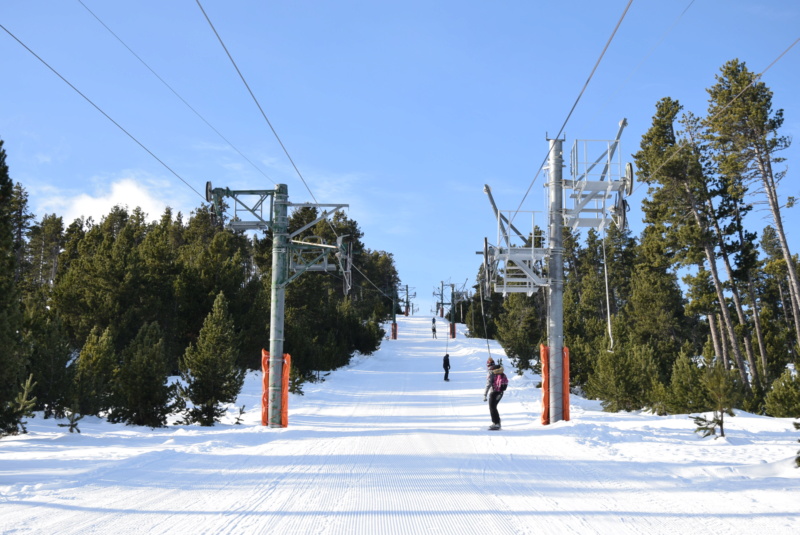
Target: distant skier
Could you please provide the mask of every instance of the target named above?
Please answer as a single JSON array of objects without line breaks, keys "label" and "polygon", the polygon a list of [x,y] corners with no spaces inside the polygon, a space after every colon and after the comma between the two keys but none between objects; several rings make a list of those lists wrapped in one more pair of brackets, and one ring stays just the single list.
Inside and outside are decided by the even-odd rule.
[{"label": "distant skier", "polygon": [[437,338],[436,333],[436,322],[435,318],[436,317],[432,318],[432,338],[436,339]]},{"label": "distant skier", "polygon": [[487,429],[492,430],[501,430],[501,421],[497,407],[498,403],[503,398],[504,391],[495,389],[495,377],[499,375],[504,375],[504,370],[501,364],[496,364],[490,356],[487,361],[487,367],[488,371],[483,401],[487,402],[487,393],[489,397],[489,408],[492,421],[492,425]]},{"label": "distant skier", "polygon": [[443,359],[444,377],[444,381],[449,381],[449,373],[450,367],[449,354],[445,354],[444,358]]}]

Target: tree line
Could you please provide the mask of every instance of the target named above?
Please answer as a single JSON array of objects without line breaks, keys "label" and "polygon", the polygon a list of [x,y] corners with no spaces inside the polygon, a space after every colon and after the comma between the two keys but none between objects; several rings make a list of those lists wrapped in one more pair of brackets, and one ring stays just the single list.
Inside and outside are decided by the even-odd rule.
[{"label": "tree line", "polygon": [[[37,220],[29,209],[26,188],[10,179],[3,143],[0,139],[0,435],[24,431],[24,418],[33,411],[42,411],[46,417],[106,416],[110,421],[155,427],[165,425],[169,414],[181,413],[185,423],[214,424],[240,391],[246,370],[261,369],[261,349],[269,347],[272,247],[270,234],[254,236],[225,230],[208,206],[200,205],[188,218],[167,208],[157,221],[150,221],[140,208],[115,207],[98,222],[83,216],[65,226],[62,217],[50,213]],[[307,273],[287,286],[285,313],[285,351],[292,355],[292,389],[302,394],[302,382],[318,379],[319,374],[347,364],[356,351],[367,355],[377,349],[385,334],[380,325],[391,313],[391,303],[378,288],[391,289],[400,281],[391,253],[366,249],[358,223],[340,212],[303,232],[300,237],[316,236],[334,244],[337,235],[347,235],[354,251],[353,290],[345,297],[341,276],[335,273]],[[318,218],[316,208],[301,208],[290,215],[290,232]]]},{"label": "tree line", "polygon": [[[590,229],[584,236],[565,228],[564,340],[571,352],[571,387],[601,402],[610,411],[649,409],[660,413],[714,412],[713,423],[721,426],[723,415],[733,407],[778,417],[800,417],[800,379],[796,372],[800,335],[800,292],[797,279],[797,257],[791,254],[780,213],[794,204],[793,197],[781,202],[777,187],[787,172],[779,152],[790,145],[790,139],[780,133],[784,110],[773,110],[772,93],[742,61],[732,60],[722,67],[708,93],[708,107],[703,117],[684,110],[679,101],[668,97],[657,102],[652,122],[633,157],[639,181],[649,187],[642,202],[645,226],[639,237],[613,225],[601,233]],[[538,368],[538,345],[547,344],[546,290],[535,294],[483,295],[477,289],[469,307],[458,320],[466,322],[474,336],[498,339],[519,370]],[[765,215],[769,223],[758,233],[744,223]]]}]

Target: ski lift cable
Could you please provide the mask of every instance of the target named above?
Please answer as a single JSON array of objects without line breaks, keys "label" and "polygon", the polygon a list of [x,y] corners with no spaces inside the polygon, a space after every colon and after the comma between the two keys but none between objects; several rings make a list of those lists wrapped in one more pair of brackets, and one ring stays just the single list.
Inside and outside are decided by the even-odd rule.
[{"label": "ski lift cable", "polygon": [[[633,1],[629,0],[624,10],[588,77],[573,105],[554,139],[559,139],[595,73],[626,15]],[[542,169],[549,158],[552,150],[552,145],[548,150],[547,154],[537,171],[518,207],[511,218],[511,223],[521,209],[522,205],[525,201],[531,190]]]},{"label": "ski lift cable", "polygon": [[52,72],[104,116],[119,129],[157,161],[165,168],[205,201],[205,195],[199,192],[175,171],[133,135],[116,121],[87,96],[63,76],[53,67],[37,54],[8,29],[4,25],[0,24],[0,28],[3,30]]},{"label": "ski lift cable", "polygon": [[[311,189],[273,126],[235,61],[199,0],[195,0],[198,6],[239,76],[263,117],[291,164],[300,179],[313,200],[318,204],[318,202]],[[351,266],[359,273],[371,284],[387,298],[392,299],[382,291],[354,264]],[[338,234],[330,221],[326,219],[334,235],[339,238]]]},{"label": "ski lift cable", "polygon": [[225,44],[199,0],[195,0],[197,4],[222,47],[247,90],[286,156],[300,179],[316,204],[318,202],[306,181],[275,129],[268,118],[260,103],[247,82],[245,78]]},{"label": "ski lift cable", "polygon": [[628,83],[631,79],[641,68],[653,54],[658,47],[662,45],[667,36],[671,33],[683,17],[697,0],[691,0],[681,13],[675,19],[668,29],[662,34],[657,43],[653,46],[628,75],[626,79],[622,82],[610,97],[606,100],[605,104],[601,105],[593,118],[589,122],[589,124],[593,123],[599,114],[608,107],[608,105]]},{"label": "ski lift cable", "polygon": [[255,169],[267,179],[271,179],[266,173],[245,155],[229,140],[221,133],[202,115],[192,106],[171,86],[148,64],[133,50],[95,13],[81,0],[77,0],[86,10],[144,66],[191,111],[232,148],[246,161]]}]

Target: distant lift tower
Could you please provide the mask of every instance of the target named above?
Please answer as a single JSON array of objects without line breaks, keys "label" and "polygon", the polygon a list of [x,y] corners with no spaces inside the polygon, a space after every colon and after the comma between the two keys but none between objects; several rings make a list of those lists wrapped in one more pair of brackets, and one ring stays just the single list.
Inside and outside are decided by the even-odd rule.
[{"label": "distant lift tower", "polygon": [[542,352],[548,365],[543,370],[549,402],[543,409],[543,423],[557,422],[568,418],[568,399],[569,377],[564,368],[563,311],[563,227],[603,229],[612,222],[621,227],[625,226],[628,207],[625,197],[633,192],[633,170],[631,164],[622,165],[619,148],[619,141],[627,122],[624,118],[614,140],[587,140],[575,141],[570,156],[570,179],[563,180],[563,139],[548,139],[550,149],[546,172],[547,178],[545,186],[548,190],[547,230],[537,227],[533,212],[526,212],[530,217],[531,230],[527,235],[520,232],[514,224],[515,216],[523,212],[502,212],[498,210],[488,185],[484,187],[497,221],[497,245],[492,245],[484,238],[483,259],[483,286],[487,294],[492,291],[503,293],[525,293],[530,296],[541,287],[548,289],[548,348]]},{"label": "distant lift tower", "polygon": [[[211,182],[206,183],[206,200],[213,205],[216,216],[222,218],[222,197],[232,198],[234,203],[234,215],[227,226],[236,231],[257,230],[272,231],[273,241],[269,367],[268,368],[269,380],[268,390],[265,394],[266,406],[262,406],[262,424],[271,427],[281,427],[287,424],[281,421],[284,331],[285,289],[290,282],[307,271],[329,271],[340,269],[344,276],[344,292],[348,293],[352,283],[351,271],[352,261],[351,245],[343,242],[344,236],[338,237],[336,245],[325,244],[320,237],[312,237],[302,241],[293,239],[339,210],[349,206],[345,204],[293,204],[288,201],[288,187],[284,184],[277,184],[274,190],[231,190],[227,188],[212,188]],[[317,219],[290,233],[288,211],[290,207],[298,208],[309,207],[325,209]],[[331,253],[336,258],[335,264],[330,261]],[[265,215],[265,201],[269,202]]]}]

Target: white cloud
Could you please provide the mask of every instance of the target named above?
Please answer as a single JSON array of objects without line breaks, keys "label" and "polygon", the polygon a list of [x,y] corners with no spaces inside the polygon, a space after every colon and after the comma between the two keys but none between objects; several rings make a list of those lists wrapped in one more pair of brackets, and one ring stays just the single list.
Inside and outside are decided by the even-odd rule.
[{"label": "white cloud", "polygon": [[63,218],[66,226],[80,216],[91,217],[98,223],[115,205],[123,206],[131,210],[139,206],[147,216],[147,220],[157,220],[168,206],[172,207],[174,213],[181,211],[186,214],[190,211],[184,204],[188,205],[187,201],[164,193],[172,190],[169,183],[151,178],[143,179],[128,172],[126,177],[121,177],[110,182],[107,180],[97,187],[93,193],[81,193],[73,195],[53,189],[41,192],[34,211],[39,217],[48,213],[55,213]]}]

